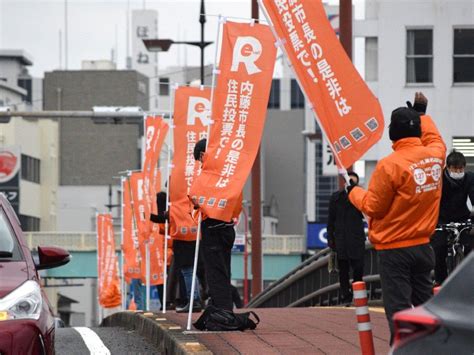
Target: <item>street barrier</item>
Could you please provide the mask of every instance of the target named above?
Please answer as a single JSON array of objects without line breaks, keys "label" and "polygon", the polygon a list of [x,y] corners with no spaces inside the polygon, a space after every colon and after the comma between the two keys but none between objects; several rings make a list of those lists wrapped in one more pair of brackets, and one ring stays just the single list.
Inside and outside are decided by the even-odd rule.
[{"label": "street barrier", "polygon": [[353,295],[356,313],[357,321],[357,326],[358,330],[361,349],[363,355],[373,355],[375,354],[370,316],[368,306],[368,302],[366,286],[365,282],[361,281],[352,283],[353,291]]},{"label": "street barrier", "polygon": [[[303,262],[284,276],[270,285],[261,293],[251,300],[247,306],[249,308],[290,307],[304,307],[337,305],[340,301],[339,293],[340,293],[338,274],[334,272],[329,272],[328,267],[331,249],[327,248],[318,252]],[[380,280],[378,269],[377,254],[370,243],[366,243],[363,281],[366,282],[369,300],[372,301],[380,302],[382,296]]]}]

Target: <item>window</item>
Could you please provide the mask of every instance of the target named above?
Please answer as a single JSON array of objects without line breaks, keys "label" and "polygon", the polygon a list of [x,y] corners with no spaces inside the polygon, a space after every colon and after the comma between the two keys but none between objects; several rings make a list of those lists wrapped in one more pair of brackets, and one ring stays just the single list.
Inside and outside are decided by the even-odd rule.
[{"label": "window", "polygon": [[454,29],[453,63],[453,83],[459,83],[474,82],[474,29],[466,29]]},{"label": "window", "polygon": [[433,31],[430,29],[412,29],[407,31],[406,65],[406,83],[433,83]]},{"label": "window", "polygon": [[40,229],[40,220],[39,218],[20,214],[19,218],[21,226],[23,231],[39,231]]},{"label": "window", "polygon": [[371,81],[378,81],[378,37],[366,37],[365,40],[365,80],[370,82]]},{"label": "window", "polygon": [[168,78],[160,78],[159,81],[159,95],[162,96],[169,96],[169,87],[170,79]]},{"label": "window", "polygon": [[268,108],[272,108],[279,109],[280,107],[280,79],[273,79],[272,82],[270,95],[268,104]]},{"label": "window", "polygon": [[40,160],[29,156],[27,155],[22,154],[21,159],[22,159],[21,164],[21,178],[27,181],[33,182],[36,183],[40,183]]},{"label": "window", "polygon": [[27,91],[27,95],[23,96],[22,97],[24,101],[31,104],[32,102],[32,80],[30,79],[18,79],[18,86],[26,90]]},{"label": "window", "polygon": [[302,92],[296,79],[292,79],[291,82],[291,108],[304,108],[305,104],[305,101],[303,92]]}]

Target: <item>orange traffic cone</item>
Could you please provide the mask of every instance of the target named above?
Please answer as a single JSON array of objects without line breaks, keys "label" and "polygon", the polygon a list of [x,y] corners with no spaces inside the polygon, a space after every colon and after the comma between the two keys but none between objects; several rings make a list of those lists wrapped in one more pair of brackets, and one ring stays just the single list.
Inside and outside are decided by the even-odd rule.
[{"label": "orange traffic cone", "polygon": [[134,298],[132,298],[129,304],[128,310],[132,311],[136,311],[137,310],[137,306],[134,300]]}]

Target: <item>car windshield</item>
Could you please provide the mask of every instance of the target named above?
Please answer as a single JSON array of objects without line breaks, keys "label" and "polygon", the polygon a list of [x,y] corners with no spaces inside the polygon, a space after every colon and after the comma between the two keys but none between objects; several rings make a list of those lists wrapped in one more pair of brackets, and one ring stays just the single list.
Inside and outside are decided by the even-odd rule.
[{"label": "car windshield", "polygon": [[6,260],[22,260],[22,259],[17,239],[12,229],[9,221],[4,211],[0,207],[0,262]]}]

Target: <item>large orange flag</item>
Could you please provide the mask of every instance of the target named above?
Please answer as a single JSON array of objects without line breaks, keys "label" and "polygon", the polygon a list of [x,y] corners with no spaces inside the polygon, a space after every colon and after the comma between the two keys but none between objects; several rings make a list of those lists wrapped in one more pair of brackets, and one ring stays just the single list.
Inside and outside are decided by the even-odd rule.
[{"label": "large orange flag", "polygon": [[168,125],[161,116],[148,116],[145,121],[146,137],[145,152],[145,156],[143,168],[143,182],[144,196],[147,203],[144,205],[145,211],[146,224],[150,234],[152,225],[150,221],[150,214],[155,204],[156,188],[156,183],[158,171],[157,167],[159,158],[163,143],[168,131]]},{"label": "large orange flag", "polygon": [[196,221],[190,216],[190,202],[188,198],[188,191],[191,186],[199,164],[195,161],[193,153],[196,142],[207,137],[207,125],[209,124],[210,102],[211,90],[206,88],[205,89],[189,87],[179,87],[175,93],[174,116],[174,141],[173,168],[170,180],[170,200],[171,204],[170,211],[170,235],[175,239],[192,241],[196,239],[197,225]]},{"label": "large orange flag", "polygon": [[267,25],[226,22],[223,26],[222,44],[218,78],[212,105],[212,125],[206,154],[203,159],[202,173],[194,180],[189,195],[198,202],[203,212],[209,217],[230,222],[236,205],[240,202],[240,195],[256,156],[260,143],[265,120],[276,54],[273,35]]},{"label": "large orange flag", "polygon": [[135,218],[138,230],[138,236],[140,257],[141,261],[140,266],[140,277],[143,283],[146,281],[146,243],[149,242],[150,258],[150,285],[162,284],[163,265],[162,261],[163,243],[163,237],[159,235],[159,230],[155,227],[149,228],[145,213],[146,200],[143,186],[144,182],[144,172],[133,172],[130,177],[131,194],[132,198],[134,219]]},{"label": "large orange flag", "polygon": [[370,147],[380,139],[384,129],[384,123],[383,114],[379,103],[359,74],[344,50],[328,20],[321,0],[302,1],[272,0],[262,0],[278,37],[277,42],[283,46],[306,95],[317,114],[319,122],[341,163],[346,169],[364,155]]},{"label": "large orange flag", "polygon": [[140,261],[139,244],[137,230],[135,226],[134,219],[132,212],[131,200],[130,183],[129,179],[125,178],[122,182],[122,189],[123,227],[122,229],[123,237],[122,251],[124,255],[124,263],[123,268],[126,281],[130,283],[131,279],[140,277]]},{"label": "large orange flag", "polygon": [[106,308],[112,308],[121,305],[121,293],[119,285],[118,266],[118,259],[115,250],[115,242],[113,228],[112,216],[109,214],[97,214],[98,252],[98,275],[99,285],[98,289],[99,295],[99,301],[100,305]]},{"label": "large orange flag", "polygon": [[133,172],[130,176],[130,185],[132,201],[133,213],[135,220],[136,225],[138,232],[138,239],[140,248],[149,237],[150,232],[148,228],[148,221],[145,214],[147,202],[144,194],[145,190],[143,186],[144,184],[144,172]]}]

